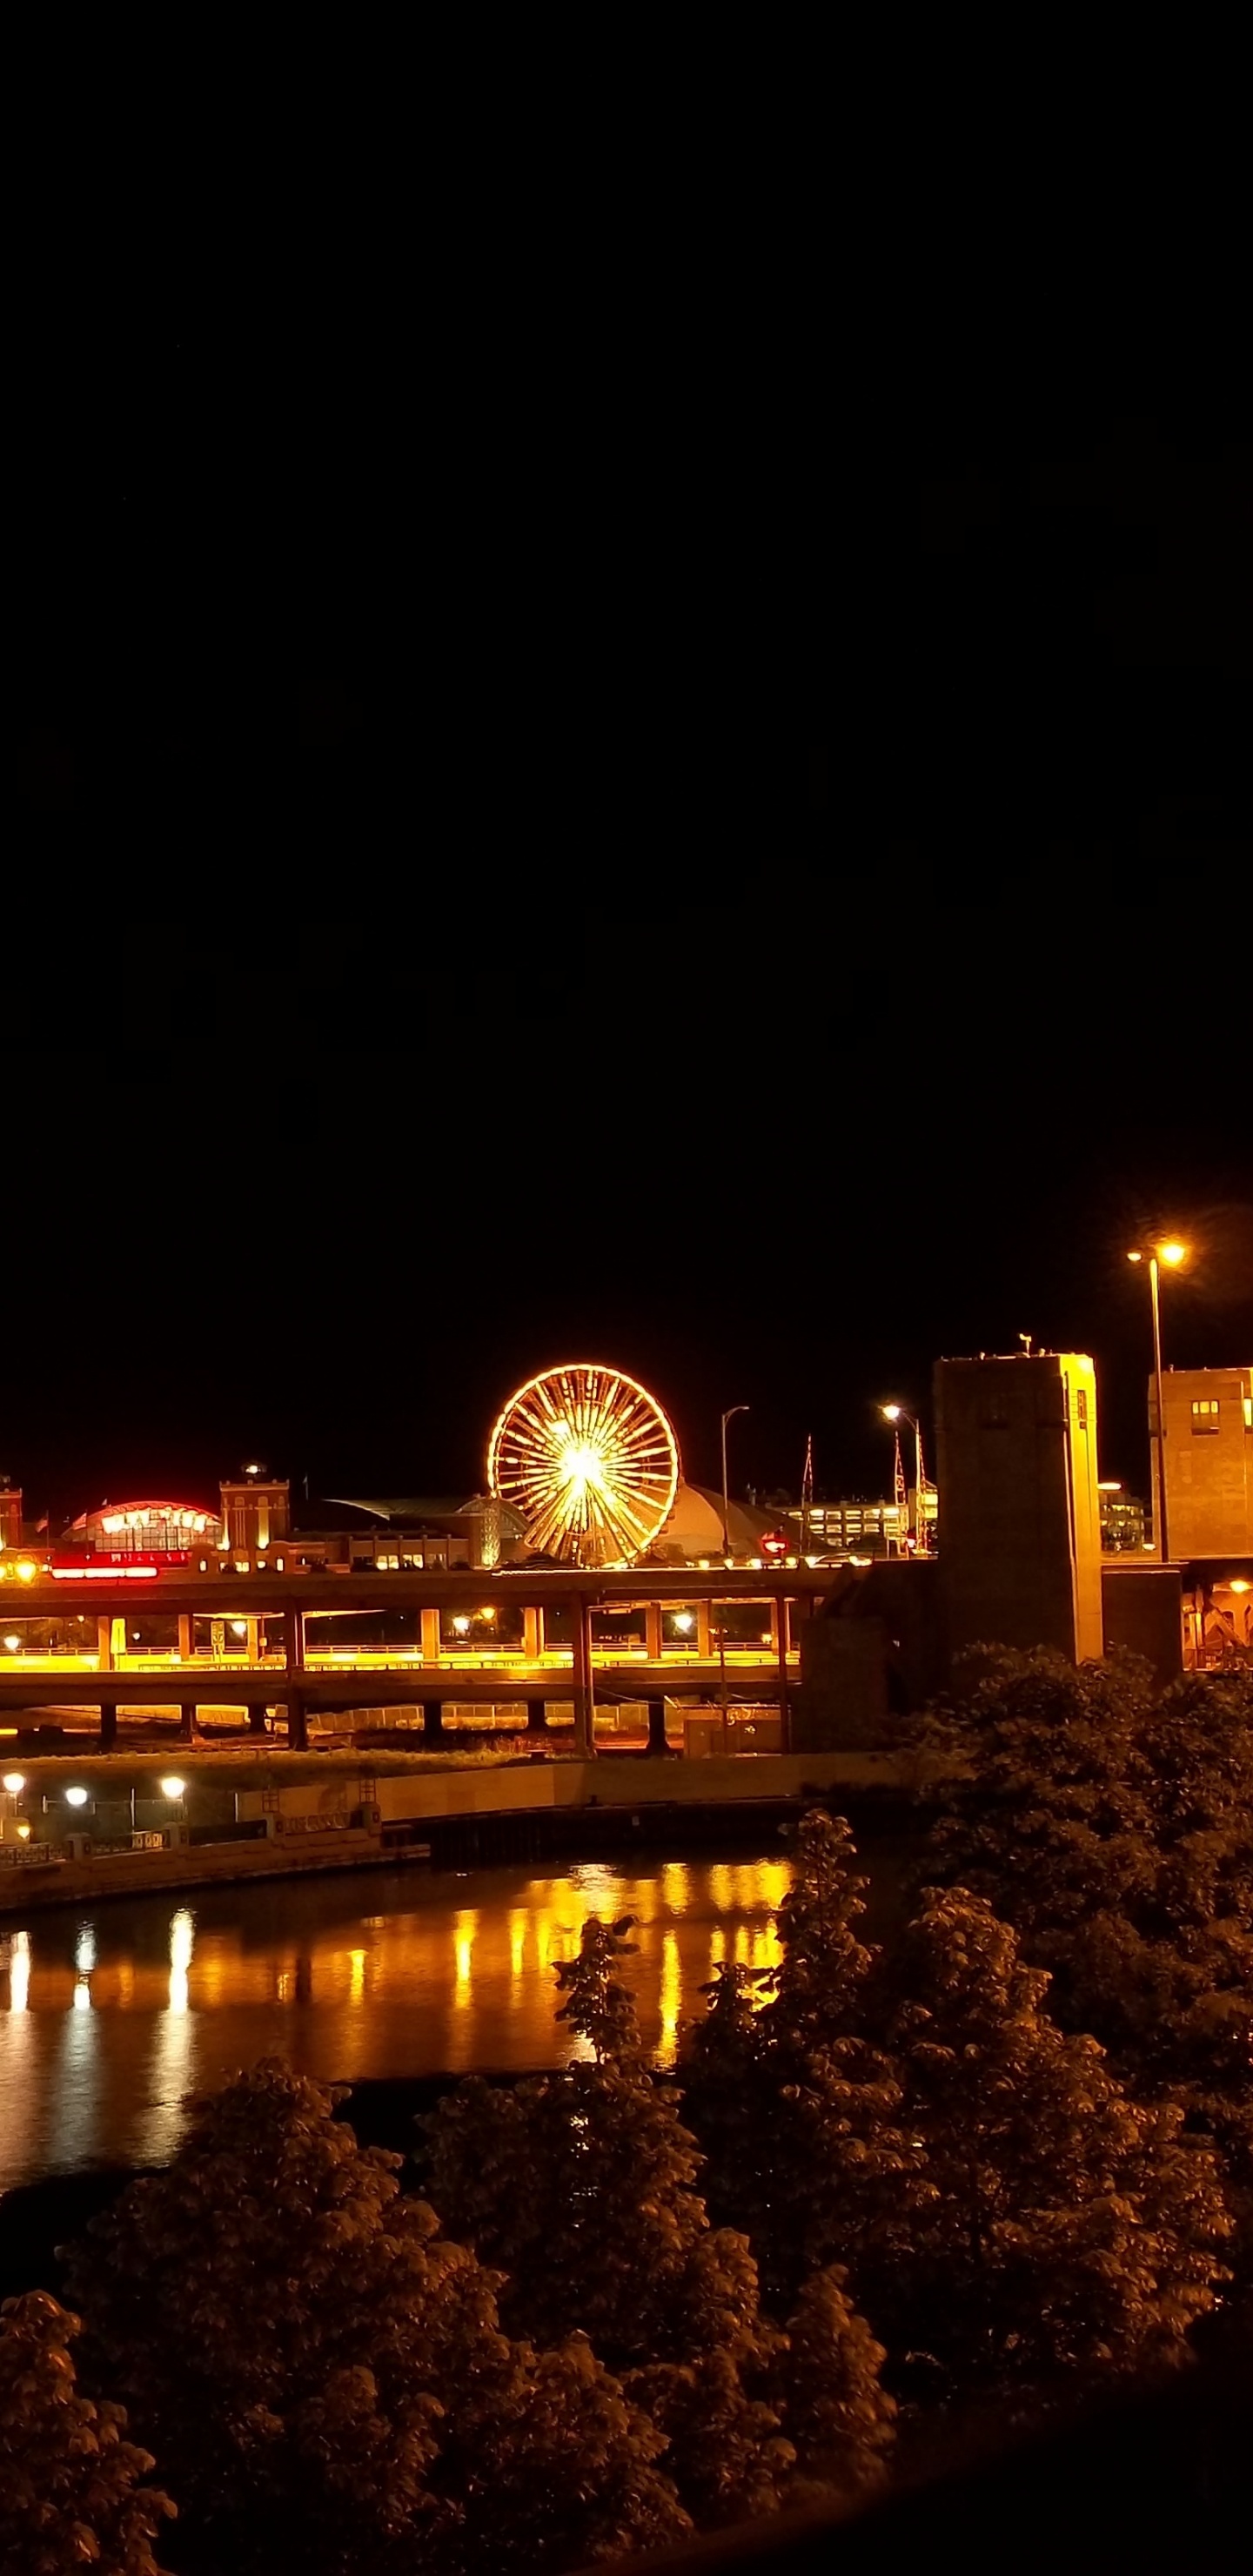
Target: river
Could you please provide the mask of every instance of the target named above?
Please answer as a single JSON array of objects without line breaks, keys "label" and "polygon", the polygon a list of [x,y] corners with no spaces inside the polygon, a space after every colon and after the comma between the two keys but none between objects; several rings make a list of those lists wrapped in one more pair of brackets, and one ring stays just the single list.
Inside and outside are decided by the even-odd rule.
[{"label": "river", "polygon": [[[636,1955],[627,1963],[646,2042],[662,2064],[673,2061],[681,2024],[701,2011],[701,1990],[721,1960],[768,1968],[779,1955],[773,1918],[790,1882],[790,1862],[777,1840],[767,1855],[575,1864],[556,1871],[501,1866],[454,1874],[414,1868],[207,1889],[39,1912],[0,1933],[0,2189],[102,2166],[160,2164],[174,2154],[184,2127],[183,2096],[215,2086],[233,2069],[273,2052],[319,2080],[405,2079],[474,2070],[502,2073],[563,2063],[572,2052],[565,2026],[555,2021],[554,1964],[573,1952],[586,1917],[634,1915]],[[894,1854],[870,1855],[872,1931],[896,1910]]]}]

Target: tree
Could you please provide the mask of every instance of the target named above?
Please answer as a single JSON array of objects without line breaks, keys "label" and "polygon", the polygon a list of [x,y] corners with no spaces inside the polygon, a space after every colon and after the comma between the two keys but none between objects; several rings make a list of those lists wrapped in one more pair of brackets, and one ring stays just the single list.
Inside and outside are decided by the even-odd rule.
[{"label": "tree", "polygon": [[425,2540],[454,2571],[471,2530],[496,2553],[509,2541],[481,2472],[486,2426],[494,2427],[496,2474],[515,2521],[544,2528],[556,2486],[573,2564],[593,2552],[607,2517],[619,2547],[684,2527],[673,2492],[652,2465],[659,2447],[652,2428],[611,2383],[598,2381],[589,2406],[582,2354],[535,2355],[500,2332],[495,2277],[461,2246],[441,2238],[433,2211],[397,2190],[398,2157],[359,2147],[351,2129],[332,2115],[337,2095],[268,2060],[193,2107],[190,2129],[170,2169],[135,2182],[66,2257],[96,2367],[111,2375],[175,2481],[210,2568],[271,2569],[277,2554],[317,2571],[412,2569],[415,2542]]},{"label": "tree", "polygon": [[847,2295],[847,2274],[842,2266],[829,2266],[808,2275],[786,2327],[785,2347],[776,2383],[779,2408],[796,2452],[799,2483],[847,2498],[865,2494],[881,2483],[895,2430],[896,2406],[881,2386],[880,2373],[887,2355]]},{"label": "tree", "polygon": [[942,1811],[931,1833],[927,1875],[981,1893],[1022,1936],[1025,1954],[1052,1971],[1051,2006],[1066,2029],[1090,2029],[1109,2048],[1117,2072],[1143,2097],[1173,2099],[1221,2152],[1240,2226],[1239,2273],[1253,2284],[1253,1674],[1188,1675],[1163,1691],[1146,1668],[1125,1658],[1074,1669],[1057,1656],[984,1649],[967,1660],[966,1689],[951,1705],[925,1718],[922,1733],[934,1756],[931,1796]]},{"label": "tree", "polygon": [[160,2576],[152,2546],[163,2520],[176,2512],[168,2495],[142,2483],[154,2465],[153,2456],[126,2440],[125,2409],[108,2401],[93,2402],[78,2391],[70,2344],[80,2331],[78,2320],[44,2292],[34,2292],[0,2305],[0,2513],[4,2517],[0,2561],[6,2576],[70,2576],[93,2564],[106,2576]]},{"label": "tree", "polygon": [[900,2119],[900,2089],[892,2064],[877,2035],[879,1956],[856,1937],[867,1881],[854,1871],[855,1852],[848,1823],[815,1806],[797,1829],[793,1883],[777,1918],[783,1953],[779,1969],[755,1974],[725,1968],[712,1986],[707,2016],[686,2037],[681,2069],[689,2115],[708,2158],[706,2188],[715,2218],[747,2232],[767,2296],[786,2312],[798,2301],[809,2273],[834,2262],[849,2266],[860,2300],[870,2279],[906,2257],[910,2214],[929,2192],[919,2152]]},{"label": "tree", "polygon": [[1094,2377],[1183,2359],[1192,2323],[1212,2309],[1224,2272],[1219,2250],[1231,2230],[1212,2154],[1184,2138],[1179,2109],[1136,2105],[1122,2090],[1094,2039],[1064,2034],[1042,2009],[1048,1976],[1021,1964],[1015,1935],[978,1899],[959,1891],[929,1890],[894,1967],[901,1999],[891,2034],[908,2122],[922,2141],[935,2197],[913,2222],[911,2263],[878,2289],[893,2318],[897,2348],[922,2345],[936,2358],[954,2392],[1039,2390],[1063,2372]]},{"label": "tree", "polygon": [[[589,2059],[505,2093],[473,2080],[426,2119],[430,2189],[456,2232],[510,2276],[501,2309],[514,2331],[549,2340],[581,2330],[666,2438],[665,2464],[685,2508],[701,2526],[773,2510],[792,2491],[796,2453],[784,2417],[790,2390],[787,2338],[760,2309],[756,2265],[742,2233],[711,2228],[697,2184],[702,2159],[678,2114],[678,2095],[655,2080],[640,2041],[633,2002],[617,1970],[627,1948],[625,1921],[585,1924],[579,1955],[558,1970],[565,2019],[593,2053]],[[833,2385],[846,2386],[853,2365],[843,2351],[833,2362]],[[858,2322],[863,2360],[877,2351]]]}]

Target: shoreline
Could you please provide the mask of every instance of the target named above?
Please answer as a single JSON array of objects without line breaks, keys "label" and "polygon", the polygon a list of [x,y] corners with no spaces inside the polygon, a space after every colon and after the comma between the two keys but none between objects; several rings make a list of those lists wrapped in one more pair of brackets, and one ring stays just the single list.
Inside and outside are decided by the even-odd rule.
[{"label": "shoreline", "polygon": [[839,1754],[713,1756],[685,1763],[620,1757],[611,1764],[570,1762],[387,1773],[352,1765],[353,1804],[348,1787],[320,1775],[301,1785],[240,1790],[243,1830],[254,1838],[171,1844],[160,1851],[124,1850],[0,1870],[0,1920],[115,1897],[392,1867],[469,1868],[571,1855],[576,1844],[590,1843],[588,1857],[645,1846],[660,1836],[692,1840],[738,1824],[779,1830],[812,1799],[839,1794],[862,1806],[908,1807],[914,1785],[914,1766],[900,1753],[844,1752]]}]

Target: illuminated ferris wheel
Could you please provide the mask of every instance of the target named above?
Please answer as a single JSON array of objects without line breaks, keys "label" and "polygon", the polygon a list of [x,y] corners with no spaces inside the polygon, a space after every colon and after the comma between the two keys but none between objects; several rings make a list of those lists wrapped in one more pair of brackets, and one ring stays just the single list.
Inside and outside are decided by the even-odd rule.
[{"label": "illuminated ferris wheel", "polygon": [[662,1408],[640,1384],[620,1372],[587,1363],[554,1368],[521,1386],[503,1409],[491,1433],[487,1466],[489,1490],[519,1511],[532,1549],[578,1565],[595,1566],[633,1561],[652,1544],[672,1508],[678,1484],[679,1460],[674,1432]]}]

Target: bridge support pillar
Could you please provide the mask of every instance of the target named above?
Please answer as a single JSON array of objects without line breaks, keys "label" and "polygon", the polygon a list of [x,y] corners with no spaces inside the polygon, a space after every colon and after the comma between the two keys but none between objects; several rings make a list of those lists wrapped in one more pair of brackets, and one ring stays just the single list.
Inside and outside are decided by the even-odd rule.
[{"label": "bridge support pillar", "polygon": [[286,1690],[288,1749],[303,1751],[308,1750],[307,1716],[304,1701],[300,1694],[289,1686]]},{"label": "bridge support pillar", "polygon": [[106,1671],[112,1668],[112,1619],[110,1613],[100,1611],[97,1615],[97,1663],[99,1671]]},{"label": "bridge support pillar", "polygon": [[420,1614],[421,1636],[421,1656],[424,1663],[439,1663],[441,1649],[441,1624],[439,1608],[422,1608]]},{"label": "bridge support pillar", "polygon": [[533,1734],[546,1734],[548,1730],[547,1706],[543,1699],[531,1699],[527,1706],[527,1732]]},{"label": "bridge support pillar", "polygon": [[112,1752],[116,1748],[117,1734],[117,1711],[116,1704],[102,1704],[100,1710],[100,1749],[102,1753]]},{"label": "bridge support pillar", "polygon": [[194,1743],[196,1702],[188,1700],[180,1703],[180,1740],[187,1745]]},{"label": "bridge support pillar", "polygon": [[250,1702],[247,1707],[247,1721],[250,1735],[260,1737],[266,1734],[266,1703]]},{"label": "bridge support pillar", "polygon": [[786,1596],[778,1596],[775,1605],[774,1624],[777,1652],[781,1751],[788,1752],[791,1748],[791,1738],[787,1656],[789,1626]]},{"label": "bridge support pillar", "polygon": [[645,1604],[645,1628],[646,1654],[651,1663],[659,1665],[662,1659],[663,1645],[662,1606],[660,1602]]},{"label": "bridge support pillar", "polygon": [[574,1730],[576,1757],[590,1759],[595,1752],[594,1731],[594,1692],[590,1629],[590,1605],[582,1594],[571,1596],[570,1608],[572,1629]]},{"label": "bridge support pillar", "polygon": [[544,1651],[544,1628],[543,1609],[538,1607],[531,1608],[523,1607],[523,1653],[528,1661],[538,1661]]},{"label": "bridge support pillar", "polygon": [[437,1744],[443,1742],[442,1701],[437,1698],[422,1700],[422,1737],[424,1743]]},{"label": "bridge support pillar", "polygon": [[647,1753],[649,1757],[666,1755],[667,1750],[664,1697],[652,1696],[647,1701],[648,1734]]}]

